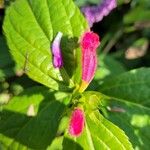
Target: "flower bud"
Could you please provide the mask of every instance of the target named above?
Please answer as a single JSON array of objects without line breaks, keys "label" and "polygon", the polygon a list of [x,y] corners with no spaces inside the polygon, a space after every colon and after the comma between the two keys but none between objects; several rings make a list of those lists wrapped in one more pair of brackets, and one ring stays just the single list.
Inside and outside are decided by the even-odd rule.
[{"label": "flower bud", "polygon": [[79,91],[79,92],[83,92],[86,88],[93,78],[97,67],[97,57],[96,50],[100,43],[99,40],[99,36],[96,34],[92,32],[87,32],[85,33],[84,33],[82,38],[81,39],[80,44],[82,51],[82,80],[81,85]]},{"label": "flower bud", "polygon": [[63,34],[60,32],[59,31],[55,38],[52,44],[52,48],[53,60],[53,66],[56,68],[61,68],[63,66],[63,62],[61,50],[60,44],[61,40]]},{"label": "flower bud", "polygon": [[71,116],[69,127],[69,134],[72,136],[76,137],[80,136],[83,131],[85,124],[85,118],[83,110],[79,108],[75,108],[72,113]]}]

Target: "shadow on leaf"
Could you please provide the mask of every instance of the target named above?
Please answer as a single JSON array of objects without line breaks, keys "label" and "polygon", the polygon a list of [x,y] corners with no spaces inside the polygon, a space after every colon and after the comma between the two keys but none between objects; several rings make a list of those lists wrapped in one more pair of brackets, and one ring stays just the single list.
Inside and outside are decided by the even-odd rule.
[{"label": "shadow on leaf", "polygon": [[79,144],[74,141],[70,139],[65,137],[63,141],[63,150],[67,150],[70,146],[71,150],[83,150],[83,149]]},{"label": "shadow on leaf", "polygon": [[[56,100],[54,93],[51,93],[47,91],[44,90],[47,88],[42,89],[42,87],[39,88],[31,88],[34,89],[30,91],[30,90],[26,92],[26,96],[27,96],[25,101],[24,103],[22,99],[21,101],[21,96],[16,99],[12,100],[10,104],[8,104],[8,107],[4,108],[2,112],[0,112],[0,133],[5,136],[13,139],[11,146],[12,147],[14,142],[15,140],[16,141],[30,148],[37,149],[46,149],[52,142],[56,135],[58,129],[59,123],[62,117],[63,112],[65,107],[61,102]],[[28,108],[32,103],[35,107],[36,110],[38,106],[38,110],[36,115],[34,116],[28,116],[26,113]],[[20,112],[17,109],[15,112],[15,108],[16,110],[18,105]],[[40,99],[36,96],[40,95],[41,97]],[[37,104],[36,100],[41,102]],[[22,92],[22,97],[25,93],[23,94]],[[36,91],[35,93],[33,92]]]},{"label": "shadow on leaf", "polygon": [[[122,129],[123,129],[129,138],[133,145],[135,149],[143,149],[148,150],[149,148],[149,144],[148,144],[150,139],[149,132],[149,125],[150,127],[149,119],[150,113],[149,109],[146,108],[141,105],[134,105],[134,103],[130,102],[129,103],[125,101],[114,101],[112,98],[111,101],[108,101],[108,104],[111,109],[112,110],[108,112],[106,117],[111,121],[117,125]],[[122,112],[119,110],[123,110]]]},{"label": "shadow on leaf", "polygon": [[63,35],[61,44],[63,57],[64,63],[64,67],[67,72],[70,78],[73,74],[73,70],[74,71],[77,65],[76,54],[77,52],[76,51],[79,46],[78,42],[78,38],[77,37],[69,38],[68,36],[64,36]]}]

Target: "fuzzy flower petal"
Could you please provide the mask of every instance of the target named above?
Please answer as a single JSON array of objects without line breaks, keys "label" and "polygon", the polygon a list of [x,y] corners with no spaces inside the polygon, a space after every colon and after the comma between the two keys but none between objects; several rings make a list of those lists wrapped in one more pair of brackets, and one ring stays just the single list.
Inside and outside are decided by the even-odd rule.
[{"label": "fuzzy flower petal", "polygon": [[60,44],[61,40],[63,34],[60,32],[59,31],[55,38],[52,44],[52,48],[53,60],[53,64],[55,68],[61,68],[63,66],[63,62],[61,50]]},{"label": "fuzzy flower petal", "polygon": [[96,51],[96,50],[99,45],[99,36],[96,34],[92,32],[85,32],[81,38],[81,44],[80,42],[81,46],[83,52],[84,51],[88,49],[91,51]]},{"label": "fuzzy flower petal", "polygon": [[80,136],[84,128],[85,124],[85,118],[83,110],[79,108],[75,108],[71,115],[71,117],[69,127],[69,134],[72,136],[76,137]]},{"label": "fuzzy flower petal", "polygon": [[82,35],[84,36],[81,38],[80,44],[82,51],[82,82],[80,87],[79,92],[83,92],[86,88],[93,78],[97,67],[97,57],[96,50],[100,43],[99,38],[100,37],[96,34],[92,32],[86,32]]},{"label": "fuzzy flower petal", "polygon": [[82,68],[83,69],[82,72],[83,70],[82,76],[82,80],[86,81],[88,84],[90,83],[94,76],[96,71],[97,65],[97,56],[95,51],[94,53],[92,52],[87,50],[87,52],[85,52],[84,57],[81,59],[83,59],[83,63]]},{"label": "fuzzy flower petal", "polygon": [[94,23],[98,22],[102,20],[104,16],[107,16],[113,9],[117,7],[117,3],[116,0],[103,0],[103,2],[96,6],[86,6],[82,8],[82,11],[84,14],[89,23],[90,27],[92,27]]}]

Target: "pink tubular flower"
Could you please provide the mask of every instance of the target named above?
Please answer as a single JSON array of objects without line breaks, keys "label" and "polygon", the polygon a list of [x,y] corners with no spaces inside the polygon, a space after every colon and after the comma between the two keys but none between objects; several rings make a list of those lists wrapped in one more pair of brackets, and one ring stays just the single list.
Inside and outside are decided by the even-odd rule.
[{"label": "pink tubular flower", "polygon": [[59,31],[55,38],[52,44],[52,48],[53,60],[53,66],[56,68],[61,68],[63,65],[62,53],[61,52],[60,44],[62,36],[62,33],[60,32]]},{"label": "pink tubular flower", "polygon": [[79,108],[75,108],[71,115],[71,117],[69,127],[69,134],[72,136],[76,137],[80,136],[84,128],[85,124],[85,118],[83,110]]},{"label": "pink tubular flower", "polygon": [[89,23],[90,27],[92,27],[94,23],[98,22],[102,20],[104,16],[107,16],[113,9],[117,7],[117,3],[116,0],[103,0],[102,3],[101,3],[97,6],[86,6],[82,8],[82,12],[83,12],[86,18]]},{"label": "pink tubular flower", "polygon": [[79,92],[83,92],[86,88],[93,78],[97,67],[97,57],[96,50],[100,43],[99,38],[100,37],[96,34],[92,32],[86,32],[82,35],[84,36],[81,38],[80,44],[82,51],[82,82],[80,87]]}]

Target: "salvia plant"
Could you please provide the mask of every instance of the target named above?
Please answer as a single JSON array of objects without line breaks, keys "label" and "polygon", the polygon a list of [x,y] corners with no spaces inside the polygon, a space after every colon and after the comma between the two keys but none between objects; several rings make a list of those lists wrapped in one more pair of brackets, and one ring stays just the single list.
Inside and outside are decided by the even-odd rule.
[{"label": "salvia plant", "polygon": [[[128,114],[135,110],[135,116],[144,108],[143,112],[149,113],[148,109],[135,103],[130,103],[131,100],[139,101],[138,97],[138,93],[148,95],[144,98],[148,101],[150,97],[150,91],[145,94],[146,85],[143,85],[142,88],[134,87],[133,84],[143,83],[145,78],[149,78],[148,73],[150,70],[142,69],[130,71],[119,76],[99,82],[97,80],[97,86],[100,88],[95,87],[95,91],[87,90],[95,75],[98,65],[101,61],[97,54],[100,47],[101,49],[101,37],[90,28],[95,22],[99,22],[115,8],[118,6],[116,0],[106,0],[102,1],[97,5],[90,5],[82,7],[81,12],[72,0],[17,0],[9,5],[6,11],[3,26],[3,32],[5,36],[12,56],[17,65],[17,69],[24,73],[33,80],[39,83],[39,85],[25,90],[19,95],[13,97],[7,105],[1,106],[0,117],[0,149],[21,150],[27,150],[31,149],[36,150],[57,150],[61,149],[68,150],[131,150],[138,145],[138,147],[142,147],[138,142],[134,142],[140,132],[131,128],[127,133],[123,131],[124,127],[130,128],[128,124],[123,123],[118,127],[119,122],[125,119]],[[146,123],[149,119],[149,114],[144,118]],[[124,99],[131,99],[125,103]],[[133,125],[136,121],[136,117],[133,121]],[[99,73],[101,75],[101,67]]]}]

